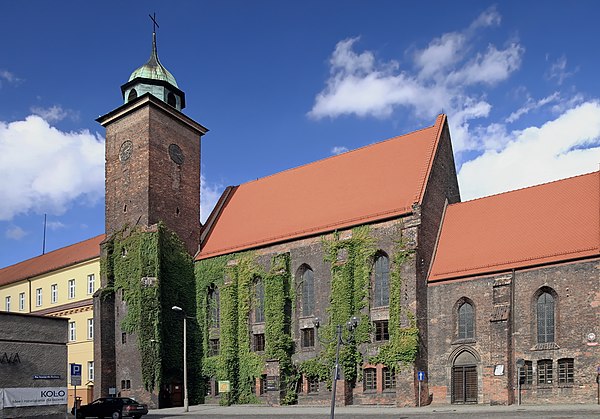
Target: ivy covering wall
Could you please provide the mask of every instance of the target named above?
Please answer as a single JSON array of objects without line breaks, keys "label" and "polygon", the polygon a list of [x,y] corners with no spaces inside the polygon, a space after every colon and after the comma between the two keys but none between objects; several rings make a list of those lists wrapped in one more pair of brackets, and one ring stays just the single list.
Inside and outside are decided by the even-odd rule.
[{"label": "ivy covering wall", "polygon": [[[199,327],[195,321],[195,283],[193,261],[178,237],[161,223],[150,229],[137,228],[132,230],[126,227],[109,238],[105,246],[106,251],[101,261],[101,269],[110,283],[103,292],[114,292],[121,295],[122,300],[126,303],[126,309],[120,325],[121,330],[129,334],[135,334],[140,355],[142,379],[144,388],[151,392],[168,383],[183,380],[183,320],[181,314],[170,309],[175,305],[182,307],[188,316],[193,318],[187,322],[188,360],[201,359]],[[203,402],[203,394],[200,379],[200,363],[188,362],[188,391],[191,404]]]}]

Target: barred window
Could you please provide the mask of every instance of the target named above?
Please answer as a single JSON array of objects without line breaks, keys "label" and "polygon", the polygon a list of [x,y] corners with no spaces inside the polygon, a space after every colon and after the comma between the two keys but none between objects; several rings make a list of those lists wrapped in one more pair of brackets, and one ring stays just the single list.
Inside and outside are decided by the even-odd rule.
[{"label": "barred window", "polygon": [[389,337],[388,320],[382,320],[378,321],[373,322],[375,330],[375,341],[377,342],[384,341],[388,341]]},{"label": "barred window", "polygon": [[554,331],[555,327],[554,321],[555,319],[555,304],[554,297],[548,292],[544,292],[537,298],[537,333],[538,343],[550,343],[555,341]]},{"label": "barred window", "polygon": [[564,358],[558,360],[558,380],[559,384],[574,384],[574,358]]},{"label": "barred window", "polygon": [[263,334],[254,334],[253,337],[253,350],[256,352],[263,352],[265,349],[265,335]]},{"label": "barred window", "polygon": [[474,336],[474,310],[472,304],[465,302],[458,308],[458,339],[472,339]]},{"label": "barred window", "polygon": [[315,329],[313,328],[304,328],[306,329],[301,329],[301,347],[304,348],[309,348],[314,347],[315,343]]},{"label": "barred window", "polygon": [[209,356],[215,356],[219,354],[220,348],[220,344],[219,339],[210,339],[209,342]]},{"label": "barred window", "polygon": [[314,312],[314,273],[311,268],[306,268],[302,275],[302,316],[311,316]]},{"label": "barred window", "polygon": [[388,368],[383,368],[383,385],[384,390],[387,389],[395,389],[396,387],[396,375],[394,371]]},{"label": "barred window", "polygon": [[307,377],[308,386],[307,388],[307,392],[310,393],[317,393],[319,390],[319,379],[315,377]]},{"label": "barred window", "polygon": [[538,376],[538,385],[552,384],[553,380],[553,369],[552,360],[548,359],[546,360],[540,360],[537,362]]},{"label": "barred window", "polygon": [[389,260],[385,255],[379,254],[375,261],[374,268],[375,274],[373,292],[373,307],[389,306]]},{"label": "barred window", "polygon": [[365,368],[363,374],[363,383],[364,389],[365,391],[372,390],[376,390],[377,388],[377,382],[376,369],[374,368]]}]

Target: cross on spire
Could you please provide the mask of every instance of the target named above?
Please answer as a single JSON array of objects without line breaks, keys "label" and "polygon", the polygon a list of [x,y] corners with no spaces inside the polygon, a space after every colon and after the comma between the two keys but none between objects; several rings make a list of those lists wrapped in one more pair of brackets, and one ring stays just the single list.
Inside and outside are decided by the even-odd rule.
[{"label": "cross on spire", "polygon": [[155,13],[154,11],[153,15],[148,14],[153,23],[153,33],[155,33],[156,32],[156,28],[159,27],[159,26],[155,18]]}]

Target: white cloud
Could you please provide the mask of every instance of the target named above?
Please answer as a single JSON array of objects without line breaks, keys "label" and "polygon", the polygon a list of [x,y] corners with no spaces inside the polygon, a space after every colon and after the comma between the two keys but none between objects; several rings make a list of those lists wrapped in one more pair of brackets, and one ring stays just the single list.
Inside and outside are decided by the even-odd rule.
[{"label": "white cloud", "polygon": [[331,149],[331,153],[335,155],[338,155],[344,153],[348,151],[348,148],[344,146],[335,146]]},{"label": "white cloud", "polygon": [[215,183],[211,183],[207,182],[203,174],[201,174],[201,201],[200,206],[201,220],[203,224],[208,217],[218,201],[221,196],[224,189],[222,185]]},{"label": "white cloud", "polygon": [[66,227],[62,222],[58,221],[50,221],[52,222],[47,222],[47,228],[50,230],[54,231],[62,229]]},{"label": "white cloud", "polygon": [[500,128],[496,133],[499,138],[497,147],[492,147],[482,155],[463,164],[458,176],[460,184],[462,200],[466,200],[555,180],[597,170],[600,162],[600,102],[589,101],[567,111],[555,119],[544,124],[540,127],[533,127],[508,133],[502,129],[502,124],[495,128]]},{"label": "white cloud", "polygon": [[546,75],[549,80],[555,79],[558,85],[562,85],[566,78],[573,76],[578,70],[576,67],[573,71],[567,71],[567,58],[563,55],[554,62],[551,66]]},{"label": "white cloud", "polygon": [[397,61],[378,62],[371,51],[356,52],[354,49],[359,38],[351,38],[338,42],[330,60],[330,76],[324,89],[317,94],[312,108],[307,115],[315,119],[353,114],[360,117],[372,116],[379,118],[390,117],[396,107],[408,107],[418,118],[430,120],[443,111],[452,116],[449,120],[454,144],[454,150],[459,153],[468,150],[482,150],[482,144],[469,136],[470,121],[488,116],[491,110],[484,90],[505,80],[520,67],[525,49],[516,41],[502,48],[489,44],[484,51],[472,53],[470,42],[482,28],[499,24],[501,16],[492,8],[485,11],[461,32],[449,32],[431,41],[427,47],[412,54],[415,70],[401,69]]},{"label": "white cloud", "polygon": [[535,101],[529,96],[524,106],[513,112],[506,118],[506,122],[511,123],[515,122],[517,120],[522,116],[528,113],[533,110],[537,109],[546,105],[553,102],[559,101],[560,97],[559,91],[554,93],[539,100]]},{"label": "white cloud", "polygon": [[52,123],[60,121],[68,117],[73,120],[79,120],[79,113],[75,111],[68,109],[64,109],[58,105],[54,105],[48,108],[37,107],[33,107],[30,109],[33,114],[39,116],[48,122]]},{"label": "white cloud", "polygon": [[11,226],[6,230],[5,235],[6,238],[14,240],[19,240],[26,236],[28,233],[18,226]]},{"label": "white cloud", "polygon": [[104,139],[87,131],[75,132],[63,132],[49,125],[48,122],[38,116],[30,115],[24,121],[0,122],[0,200],[0,220],[11,220],[15,215],[33,212],[59,215],[63,213],[75,202],[93,204],[104,195]]},{"label": "white cloud", "polygon": [[2,86],[2,82],[3,80],[9,83],[10,84],[17,84],[21,82],[22,80],[14,75],[14,73],[8,71],[3,69],[0,69],[0,87]]}]

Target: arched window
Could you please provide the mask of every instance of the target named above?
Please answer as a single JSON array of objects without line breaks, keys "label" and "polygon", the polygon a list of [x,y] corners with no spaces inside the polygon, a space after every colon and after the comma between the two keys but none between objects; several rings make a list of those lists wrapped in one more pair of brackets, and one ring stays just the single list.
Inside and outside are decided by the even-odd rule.
[{"label": "arched window", "polygon": [[302,316],[310,316],[314,314],[315,299],[314,290],[314,275],[313,270],[307,267],[302,274]]},{"label": "arched window", "polygon": [[464,302],[459,306],[458,313],[458,339],[470,339],[474,338],[474,312],[473,305],[468,302]]},{"label": "arched window", "polygon": [[170,106],[175,107],[176,107],[176,96],[171,92],[169,92],[167,96],[167,102]]},{"label": "arched window", "polygon": [[373,288],[373,307],[389,306],[389,261],[386,255],[380,254],[375,258],[374,270],[375,274]]},{"label": "arched window", "polygon": [[210,327],[220,327],[220,305],[219,290],[214,284],[209,291],[208,300],[208,307],[210,322]]},{"label": "arched window", "polygon": [[128,96],[127,100],[128,102],[136,98],[137,98],[137,91],[135,89],[131,89]]},{"label": "arched window", "polygon": [[538,343],[551,343],[555,341],[555,298],[547,291],[543,291],[537,299],[537,337]]},{"label": "arched window", "polygon": [[264,302],[264,286],[263,282],[261,278],[257,278],[255,282],[254,289],[254,322],[261,323],[265,321]]}]

